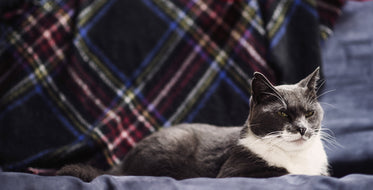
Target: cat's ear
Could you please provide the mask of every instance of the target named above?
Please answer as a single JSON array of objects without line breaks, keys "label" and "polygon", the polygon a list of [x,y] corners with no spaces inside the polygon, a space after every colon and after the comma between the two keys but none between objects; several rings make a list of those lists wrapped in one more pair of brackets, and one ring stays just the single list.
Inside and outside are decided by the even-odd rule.
[{"label": "cat's ear", "polygon": [[305,78],[301,80],[298,84],[299,86],[303,87],[307,87],[310,91],[311,92],[316,92],[317,83],[320,78],[320,67],[317,67],[312,73]]},{"label": "cat's ear", "polygon": [[251,87],[251,91],[253,100],[257,103],[260,103],[266,100],[268,101],[269,100],[275,98],[275,97],[278,93],[274,86],[271,83],[264,75],[258,72],[255,72],[252,80]]}]

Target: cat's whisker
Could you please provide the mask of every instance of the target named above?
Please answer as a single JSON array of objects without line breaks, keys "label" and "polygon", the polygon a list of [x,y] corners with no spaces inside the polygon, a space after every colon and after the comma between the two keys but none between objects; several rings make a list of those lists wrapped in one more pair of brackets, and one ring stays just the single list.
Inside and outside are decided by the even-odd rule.
[{"label": "cat's whisker", "polygon": [[321,105],[325,105],[330,107],[334,109],[338,109],[335,105],[328,103],[319,101],[319,102]]},{"label": "cat's whisker", "polygon": [[323,96],[329,93],[336,91],[336,89],[332,89],[327,91],[326,91],[317,96],[316,99],[318,99]]},{"label": "cat's whisker", "polygon": [[334,136],[334,132],[330,129],[326,127],[323,125],[321,125],[320,131],[322,131],[332,133],[333,137]]},{"label": "cat's whisker", "polygon": [[273,131],[275,132],[271,132],[267,134],[263,137],[260,138],[264,139],[268,139],[281,137],[283,134],[283,132],[281,131]]},{"label": "cat's whisker", "polygon": [[[321,96],[325,94],[320,94],[320,95],[316,97],[312,96],[310,96],[307,98],[307,102],[309,103],[313,103],[313,102],[317,101],[317,99]],[[324,85],[326,81],[327,80],[321,80],[321,82],[315,90],[317,95],[320,90],[323,85],[324,87]],[[328,93],[327,91],[326,93]]]},{"label": "cat's whisker", "polygon": [[277,135],[282,134],[282,131],[274,131],[272,132],[271,132],[267,134],[266,135],[266,136],[273,135]]},{"label": "cat's whisker", "polygon": [[321,140],[325,142],[325,144],[324,142],[326,148],[331,149],[330,145],[331,146],[334,148],[340,147],[341,148],[343,147],[336,139],[333,131],[328,128],[324,128],[324,127],[320,129],[320,136]]},{"label": "cat's whisker", "polygon": [[334,148],[339,148],[337,147],[342,148],[344,147],[334,139],[329,139],[321,138],[322,141],[326,143],[323,143],[325,148],[326,148],[330,150],[332,150]]},{"label": "cat's whisker", "polygon": [[317,92],[321,89],[322,85],[323,87],[326,82],[326,80],[320,80],[321,82],[318,86],[316,90],[316,93],[319,93]]},{"label": "cat's whisker", "polygon": [[313,97],[308,97],[306,100],[306,101],[308,104],[312,104],[313,102],[317,101],[317,99]]},{"label": "cat's whisker", "polygon": [[[259,143],[263,143],[263,142],[267,144],[272,147],[276,144],[280,144],[279,143],[283,141],[281,138],[277,138],[282,136],[282,131],[275,131],[270,133],[262,137],[258,136],[254,135],[256,134],[251,134],[255,136],[256,136],[257,139],[255,141],[251,142],[250,146],[255,146],[255,144]],[[278,142],[276,143],[276,141],[280,141]]]}]

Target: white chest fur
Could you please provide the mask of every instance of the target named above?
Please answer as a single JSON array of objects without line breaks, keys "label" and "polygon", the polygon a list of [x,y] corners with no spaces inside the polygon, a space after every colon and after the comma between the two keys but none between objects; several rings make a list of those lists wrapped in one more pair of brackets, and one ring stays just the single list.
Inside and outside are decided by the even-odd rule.
[{"label": "white chest fur", "polygon": [[[268,139],[261,139],[256,137],[252,135],[248,135],[246,138],[240,139],[239,144],[246,147],[251,151],[259,156],[266,161],[267,161],[270,166],[282,167],[286,169],[291,174],[318,175],[328,175],[327,169],[328,165],[327,161],[327,157],[322,144],[320,137],[316,136],[304,145],[302,145],[301,149],[297,151],[288,151],[275,145]],[[286,143],[285,141],[280,143]]]}]

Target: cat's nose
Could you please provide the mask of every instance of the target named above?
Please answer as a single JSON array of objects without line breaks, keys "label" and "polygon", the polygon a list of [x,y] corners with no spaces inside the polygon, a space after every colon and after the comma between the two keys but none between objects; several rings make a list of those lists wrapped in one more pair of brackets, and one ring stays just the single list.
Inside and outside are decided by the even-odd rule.
[{"label": "cat's nose", "polygon": [[306,132],[307,128],[305,127],[298,127],[297,130],[301,135],[302,137]]}]

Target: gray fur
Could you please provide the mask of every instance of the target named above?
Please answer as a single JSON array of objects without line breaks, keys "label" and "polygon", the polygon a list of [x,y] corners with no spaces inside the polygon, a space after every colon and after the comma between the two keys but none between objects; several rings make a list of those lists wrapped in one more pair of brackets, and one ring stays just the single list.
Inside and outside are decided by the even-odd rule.
[{"label": "gray fur", "polygon": [[[252,94],[250,105],[250,114],[244,126],[240,127],[220,127],[204,124],[183,124],[160,130],[141,141],[128,153],[120,166],[115,167],[106,173],[117,175],[169,176],[178,179],[201,177],[270,177],[283,175],[289,173],[285,168],[270,166],[267,161],[255,154],[247,147],[238,144],[239,139],[245,138],[250,134],[261,138],[278,131],[286,131],[290,133],[300,133],[306,138],[310,138],[319,132],[323,115],[323,111],[317,100],[316,91],[316,85],[319,78],[319,69],[317,68],[313,73],[295,85],[289,85],[273,86],[261,73],[255,73],[252,82]],[[59,174],[78,176],[87,171],[82,166],[70,165],[70,169],[62,168]],[[305,115],[311,111],[315,114],[307,118],[305,123]],[[288,117],[280,117],[278,111],[286,113]],[[82,168],[77,172],[77,168]]]},{"label": "gray fur", "polygon": [[219,127],[203,124],[182,124],[171,128],[163,129],[140,142],[125,158],[121,167],[115,169],[113,173],[129,175],[171,176],[177,179],[191,178],[203,176],[206,177],[216,177],[222,165],[228,157],[230,148],[235,145],[238,139],[241,127]]}]

